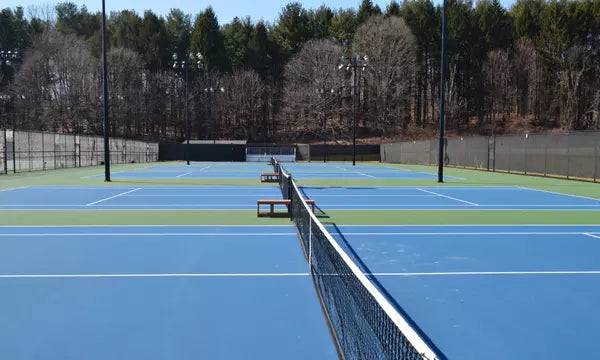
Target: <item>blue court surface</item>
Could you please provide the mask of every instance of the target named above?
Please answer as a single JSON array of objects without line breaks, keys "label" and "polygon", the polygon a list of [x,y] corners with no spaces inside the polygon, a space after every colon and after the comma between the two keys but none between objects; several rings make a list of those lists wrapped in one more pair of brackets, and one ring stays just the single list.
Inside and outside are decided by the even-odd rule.
[{"label": "blue court surface", "polygon": [[[190,165],[164,165],[152,166],[130,171],[113,172],[112,177],[116,179],[176,179],[180,178],[207,179],[218,179],[222,178],[233,179],[247,179],[254,178],[258,179],[261,173],[272,172],[274,168],[270,165],[261,163],[254,164],[240,163],[194,163]],[[353,165],[345,163],[286,163],[284,166],[287,172],[292,172],[294,177],[300,179],[325,179],[329,178],[336,179],[437,179],[437,174],[423,172],[414,172],[407,169],[396,167],[372,165]],[[91,178],[103,178],[102,174],[91,176]],[[446,179],[461,179],[447,176]]]},{"label": "blue court surface", "polygon": [[[162,187],[146,186],[142,187],[120,186],[75,187],[61,186],[35,186],[19,188],[0,192],[0,209],[110,210],[197,209],[214,209],[245,210],[256,209],[257,199],[281,199],[281,193],[279,187],[275,185],[259,187],[227,186],[186,186]],[[323,211],[340,209],[357,210],[507,210],[600,210],[600,199],[595,199],[520,187],[301,187],[306,198],[314,199],[318,207]]]},{"label": "blue court surface", "polygon": [[70,227],[0,227],[0,350],[3,359],[335,359],[337,354],[320,306],[293,226],[254,227],[250,226],[163,226],[95,227],[74,226]]},{"label": "blue court surface", "polygon": [[339,226],[328,226],[329,230],[341,245],[347,249],[387,294],[426,335],[448,359],[472,360],[541,359],[594,359],[600,351],[600,306],[600,226]]}]

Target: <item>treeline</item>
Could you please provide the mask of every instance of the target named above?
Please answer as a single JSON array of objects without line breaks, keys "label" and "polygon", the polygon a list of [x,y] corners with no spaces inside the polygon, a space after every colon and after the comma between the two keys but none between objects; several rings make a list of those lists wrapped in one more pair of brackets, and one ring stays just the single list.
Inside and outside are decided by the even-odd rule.
[{"label": "treeline", "polygon": [[[359,136],[433,135],[439,118],[439,101],[441,30],[441,8],[428,0],[391,1],[384,10],[366,0],[356,9],[304,9],[298,2],[286,5],[274,23],[238,18],[222,26],[211,7],[194,17],[174,8],[165,18],[148,11],[141,15],[129,10],[111,13],[108,19],[110,123],[113,136],[182,140],[185,133],[185,76],[180,67],[173,69],[172,53],[189,62],[189,111],[192,139],[247,139],[255,141],[316,141],[350,139],[355,113]],[[496,0],[468,1],[447,0],[448,58],[446,85],[447,127],[451,130],[486,133],[525,129],[600,129],[600,0],[567,1],[519,0],[507,11]],[[21,56],[8,64],[3,61],[0,73],[0,127],[98,134],[102,132],[101,43],[101,16],[71,3],[62,3],[51,9],[39,7],[26,16],[21,8],[0,11],[0,50],[19,50]],[[338,62],[358,55],[367,57],[355,71]],[[197,60],[187,60],[187,54],[202,53],[202,68],[197,70]]]}]

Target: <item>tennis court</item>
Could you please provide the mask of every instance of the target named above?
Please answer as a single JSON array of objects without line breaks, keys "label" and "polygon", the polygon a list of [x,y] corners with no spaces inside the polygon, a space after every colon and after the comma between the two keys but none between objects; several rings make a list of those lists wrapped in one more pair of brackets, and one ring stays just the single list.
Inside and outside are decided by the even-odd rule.
[{"label": "tennis court", "polygon": [[61,358],[109,359],[120,358],[161,359],[189,359],[193,358],[224,359],[256,358],[267,359],[336,359],[337,354],[324,319],[293,227],[287,226],[116,226],[4,227],[0,228],[0,326],[0,347],[3,359]]},{"label": "tennis court", "polygon": [[332,226],[327,229],[359,264],[365,273],[373,274],[373,278],[435,344],[448,359],[556,359],[576,357],[593,358],[598,349],[596,338],[600,331],[598,304],[600,297],[600,226]]},{"label": "tennis court", "polygon": [[[193,163],[189,166],[169,165],[144,167],[134,171],[115,172],[112,178],[119,179],[220,179],[224,178],[231,179],[257,179],[265,169],[264,164],[230,163]],[[412,171],[402,168],[382,166],[376,164],[352,166],[347,163],[290,163],[288,170],[293,171],[294,177],[301,179],[435,179],[437,174],[419,171]],[[99,179],[104,175],[96,175],[91,177]],[[454,176],[448,179],[461,180]]]},{"label": "tennis court", "polygon": [[[591,359],[600,349],[594,338],[598,333],[599,269],[600,201],[595,185],[462,170],[449,171],[451,177],[443,187],[436,184],[430,167],[361,164],[348,171],[342,163],[237,164],[227,163],[171,163],[117,167],[110,185],[98,178],[99,168],[50,173],[45,176],[7,176],[0,189],[0,224],[26,224],[31,226],[0,226],[0,282],[2,319],[0,346],[10,358],[36,359],[49,353],[56,358],[239,358],[334,359],[341,351],[346,359],[464,359],[563,358],[573,355]],[[256,218],[257,199],[291,199],[291,219]],[[280,184],[259,184],[259,174],[274,171],[280,174]],[[357,174],[395,174],[393,178],[352,177]],[[319,211],[313,215],[303,199],[314,199]],[[432,178],[402,177],[398,174],[430,174]],[[118,176],[141,173],[139,178]],[[449,218],[453,225],[439,226]],[[194,177],[209,172],[213,177]]]},{"label": "tennis court", "polygon": [[[121,210],[186,209],[209,210],[214,209],[247,210],[255,209],[257,200],[267,198],[279,198],[281,194],[276,186],[194,186],[169,187],[165,186],[113,186],[109,187],[77,186],[31,186],[0,192],[0,209],[43,210]],[[337,209],[350,210],[497,210],[600,210],[600,200],[586,197],[569,195],[522,187],[383,187],[373,186],[351,187],[316,187],[308,186],[300,188],[306,198],[315,200],[318,207],[324,211]]]}]

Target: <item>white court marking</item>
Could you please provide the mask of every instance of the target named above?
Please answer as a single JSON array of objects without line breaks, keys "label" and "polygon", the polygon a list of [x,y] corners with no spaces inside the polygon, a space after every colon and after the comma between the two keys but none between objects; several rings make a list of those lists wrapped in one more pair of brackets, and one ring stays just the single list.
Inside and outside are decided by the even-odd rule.
[{"label": "white court marking", "polygon": [[370,175],[360,172],[356,172],[357,174],[368,177],[373,178],[377,178],[374,176]]},{"label": "white court marking", "polygon": [[21,187],[8,188],[4,189],[0,189],[0,192],[10,191],[15,190],[27,188],[30,186],[19,186]]},{"label": "white court marking", "polygon": [[542,190],[533,188],[523,187],[518,187],[519,189],[547,193],[558,195],[566,196],[576,198],[600,201],[600,199],[590,197],[575,195],[565,193],[561,193],[547,190]]},{"label": "white court marking", "polygon": [[[310,276],[312,274],[305,272],[299,273],[142,273],[120,274],[0,274],[0,279],[5,278],[34,278],[38,279],[43,278],[143,278],[182,277],[210,278],[213,277],[301,277]],[[533,275],[600,275],[600,270],[580,271],[562,271],[499,271],[457,272],[402,272],[372,273],[362,273],[366,276],[391,276],[406,277],[429,276],[495,276],[502,275],[506,276]],[[320,274],[320,276],[341,276],[338,274]]]},{"label": "white court marking", "polygon": [[342,235],[367,236],[384,236],[388,235],[401,236],[415,236],[422,235],[426,236],[445,235],[585,235],[593,237],[600,238],[600,236],[595,236],[588,232],[342,232]]},{"label": "white court marking", "polygon": [[192,174],[192,172],[187,172],[176,176],[176,178],[181,178],[186,176],[187,175]]},{"label": "white court marking", "polygon": [[85,206],[89,206],[98,204],[98,203],[102,202],[119,197],[142,189],[143,188],[135,188],[137,189],[130,190],[113,196],[102,199],[99,200],[91,203],[86,204]]},{"label": "white court marking", "polygon": [[147,273],[143,274],[137,273],[131,274],[0,274],[0,279],[3,278],[150,278],[173,277],[201,277],[205,278],[216,277],[296,277],[309,276],[309,273]]},{"label": "white court marking", "polygon": [[453,197],[445,195],[435,192],[429,190],[425,190],[421,188],[416,188],[417,190],[422,191],[427,193],[432,194],[449,199],[456,201],[457,201],[471,205],[478,206],[480,206],[478,204],[460,199]]},{"label": "white court marking", "polygon": [[414,276],[475,276],[498,275],[591,275],[600,275],[600,270],[592,270],[588,271],[492,271],[484,272],[486,271],[478,272],[409,272],[387,273],[371,273],[365,275],[382,276],[405,276],[409,277]]},{"label": "white court marking", "polygon": [[266,232],[244,233],[234,233],[212,232],[171,232],[159,233],[139,232],[135,233],[131,232],[110,232],[94,233],[84,232],[82,233],[0,233],[0,237],[53,237],[58,236],[63,237],[76,236],[120,236],[124,237],[133,236],[142,236],[146,237],[167,236],[171,237],[178,236],[230,236],[234,237],[249,236],[296,236],[296,232]]}]

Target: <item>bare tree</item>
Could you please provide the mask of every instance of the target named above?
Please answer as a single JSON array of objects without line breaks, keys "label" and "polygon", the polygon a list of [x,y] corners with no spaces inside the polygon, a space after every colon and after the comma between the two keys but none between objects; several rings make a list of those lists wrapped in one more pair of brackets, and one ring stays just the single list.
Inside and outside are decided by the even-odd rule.
[{"label": "bare tree", "polygon": [[312,137],[316,134],[322,134],[316,138],[334,138],[348,134],[349,129],[342,130],[342,103],[341,98],[343,73],[337,70],[338,59],[343,55],[343,48],[331,40],[324,39],[308,41],[302,48],[287,64],[284,71],[285,83],[282,96],[283,108],[279,120],[284,130],[292,138]]},{"label": "bare tree", "polygon": [[[225,76],[222,81],[223,89],[218,101],[222,115],[221,130],[221,136],[226,138],[235,139],[257,139],[260,135],[260,131],[263,124],[264,98],[266,88],[264,83],[257,72],[250,70],[234,70],[234,72]],[[219,87],[218,91],[222,91]]]},{"label": "bare tree", "polygon": [[357,54],[367,55],[369,60],[369,72],[366,78],[366,104],[363,117],[372,121],[374,126],[382,131],[383,135],[396,131],[399,124],[404,130],[411,120],[410,95],[410,85],[414,80],[416,65],[416,48],[414,36],[401,17],[392,17],[374,16],[361,26],[357,30],[352,43],[352,51]]},{"label": "bare tree", "polygon": [[563,55],[562,69],[558,75],[559,82],[561,111],[560,118],[561,129],[568,130],[578,128],[583,119],[582,108],[581,103],[587,100],[580,98],[581,87],[586,73],[592,69],[593,64],[583,45],[576,45],[567,50]]},{"label": "bare tree", "polygon": [[[137,53],[129,49],[121,48],[113,48],[108,53],[109,75],[110,91],[109,95],[111,102],[110,108],[111,112],[110,118],[112,125],[113,134],[130,138],[142,133],[142,120],[139,114],[142,113],[143,101],[142,92],[145,75],[144,70],[144,65],[141,56]],[[163,105],[164,99],[159,103]]]},{"label": "bare tree", "polygon": [[22,114],[20,127],[27,128],[38,128],[59,131],[70,131],[83,132],[94,127],[97,114],[94,110],[99,103],[99,85],[98,61],[90,55],[85,41],[74,36],[54,32],[44,33],[35,39],[32,46],[25,55],[25,60],[17,76],[14,90],[18,98],[22,99],[21,104]]},{"label": "bare tree", "polygon": [[504,122],[511,114],[511,92],[512,87],[511,78],[512,70],[508,50],[495,50],[488,53],[488,59],[484,66],[485,80],[485,84],[487,91],[487,104],[488,124],[491,124],[492,133],[495,133],[496,121],[496,116],[500,115]]}]

